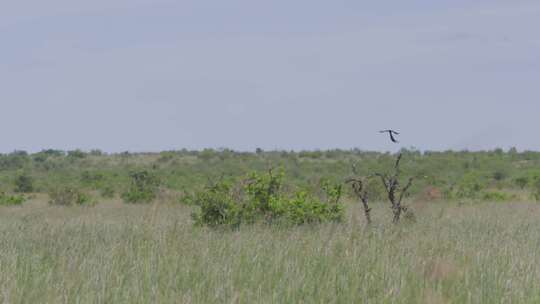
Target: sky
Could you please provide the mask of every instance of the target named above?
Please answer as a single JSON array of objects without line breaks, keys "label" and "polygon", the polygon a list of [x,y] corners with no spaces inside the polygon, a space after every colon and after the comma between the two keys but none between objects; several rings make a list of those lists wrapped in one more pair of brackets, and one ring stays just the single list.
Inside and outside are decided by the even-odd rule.
[{"label": "sky", "polygon": [[[540,106],[540,0],[440,0],[436,1],[290,0],[255,1],[251,0],[102,0],[84,1],[62,0],[20,0],[0,2],[0,153],[17,150],[38,151],[42,149],[99,149],[109,152],[217,148],[229,148],[243,151],[258,148],[288,150],[350,148],[391,151],[404,147],[414,147],[421,150],[473,150],[516,147],[520,150],[540,150],[539,120]],[[389,128],[400,131],[399,144],[394,144],[377,131]]]}]

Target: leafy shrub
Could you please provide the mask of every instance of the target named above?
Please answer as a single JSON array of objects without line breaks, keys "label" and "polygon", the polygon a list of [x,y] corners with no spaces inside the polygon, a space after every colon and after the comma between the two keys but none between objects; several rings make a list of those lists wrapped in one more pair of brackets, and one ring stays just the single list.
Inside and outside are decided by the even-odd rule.
[{"label": "leafy shrub", "polygon": [[540,178],[536,178],[534,181],[534,185],[533,183],[534,189],[533,196],[536,201],[540,201]]},{"label": "leafy shrub", "polygon": [[41,163],[45,162],[48,158],[49,157],[45,154],[39,153],[33,155],[33,161],[38,162],[36,163]]},{"label": "leafy shrub", "polygon": [[15,169],[21,169],[28,163],[30,159],[27,152],[25,151],[15,151],[7,155],[0,155],[0,169],[8,170]]},{"label": "leafy shrub", "polygon": [[53,189],[49,194],[50,199],[49,204],[54,205],[65,206],[84,205],[88,205],[93,204],[90,196],[76,188],[68,186],[64,186]]},{"label": "leafy shrub", "polygon": [[472,199],[478,198],[478,196],[484,187],[480,182],[481,178],[477,172],[471,172],[464,175],[462,179],[457,183],[456,188],[456,192],[449,194],[453,197],[454,195],[456,198],[463,199],[465,198]]},{"label": "leafy shrub", "polygon": [[292,199],[276,201],[277,204],[273,206],[273,212],[283,216],[287,222],[298,225],[309,223],[325,222],[332,221],[340,221],[342,218],[343,208],[341,204],[337,203],[329,203],[318,200],[304,191],[301,191],[296,193]]},{"label": "leafy shrub", "polygon": [[60,157],[65,155],[66,153],[64,151],[60,150],[50,149],[46,149],[48,150],[43,150],[37,154],[44,154],[48,156],[56,157]]},{"label": "leafy shrub", "polygon": [[101,187],[100,187],[98,191],[101,196],[101,197],[111,199],[109,198],[114,198],[115,194],[115,188],[110,185],[105,185]]},{"label": "leafy shrub", "polygon": [[250,202],[248,210],[259,214],[268,213],[273,210],[273,204],[281,200],[282,193],[281,192],[282,182],[284,175],[282,171],[275,174],[270,170],[268,174],[262,175],[255,172],[251,173],[246,181],[245,192],[246,192],[248,201]]},{"label": "leafy shrub", "polygon": [[100,156],[104,155],[103,151],[102,151],[98,149],[94,149],[92,150],[88,153],[92,156]]},{"label": "leafy shrub", "polygon": [[171,151],[166,151],[168,152],[161,152],[159,157],[157,160],[158,163],[165,163],[170,161],[175,158],[176,154],[175,153]]},{"label": "leafy shrub", "polygon": [[20,206],[26,199],[24,196],[20,195],[9,195],[4,192],[0,192],[0,205],[3,206]]},{"label": "leafy shrub", "polygon": [[32,177],[25,173],[22,173],[17,176],[15,180],[15,192],[22,193],[29,193],[34,191],[33,181]]},{"label": "leafy shrub", "polygon": [[204,150],[198,153],[197,156],[200,160],[205,161],[209,161],[217,155],[217,153],[212,149],[204,149]]},{"label": "leafy shrub", "polygon": [[519,188],[523,190],[527,185],[529,182],[528,178],[523,176],[515,179],[514,182]]},{"label": "leafy shrub", "polygon": [[67,154],[68,158],[73,159],[82,159],[86,157],[87,156],[86,153],[78,149],[76,150],[68,151]]},{"label": "leafy shrub", "polygon": [[497,181],[501,181],[503,180],[507,177],[507,173],[506,172],[501,170],[498,170],[493,173],[493,179]]},{"label": "leafy shrub", "polygon": [[160,183],[159,179],[152,173],[146,170],[141,170],[130,173],[131,183],[129,189],[121,195],[123,199],[126,203],[145,203],[150,202],[156,198],[157,193],[159,189]]},{"label": "leafy shrub", "polygon": [[322,151],[318,151],[318,150],[316,151],[303,151],[299,152],[299,157],[302,158],[320,159],[321,158],[325,155],[324,154]]},{"label": "leafy shrub", "polygon": [[482,200],[486,201],[495,202],[506,202],[511,201],[516,199],[515,195],[510,194],[508,193],[497,191],[490,191],[488,192],[484,192],[482,196]]},{"label": "leafy shrub", "polygon": [[47,159],[55,157],[62,157],[66,154],[65,153],[64,151],[58,150],[49,149],[47,150],[43,150],[40,152],[33,154],[33,160],[38,163],[42,163],[46,161]]},{"label": "leafy shrub", "polygon": [[103,173],[99,172],[93,172],[86,170],[81,173],[81,181],[86,184],[93,185],[94,185],[104,180],[105,177]]},{"label": "leafy shrub", "polygon": [[328,183],[323,184],[322,189],[324,190],[326,199],[322,200],[310,194],[306,191],[297,191],[290,195],[282,188],[283,172],[276,174],[270,171],[266,174],[251,173],[240,183],[234,184],[227,181],[221,181],[215,185],[209,186],[195,195],[191,201],[194,205],[199,206],[200,210],[192,215],[196,224],[214,227],[222,225],[236,227],[242,224],[251,224],[256,222],[275,223],[284,223],[298,225],[309,223],[315,223],[331,221],[338,221],[342,219],[344,210],[340,202],[342,191],[341,185],[332,185]]},{"label": "leafy shrub", "polygon": [[224,225],[236,227],[241,223],[241,209],[240,205],[233,196],[230,184],[222,181],[218,184],[206,187],[206,189],[196,194],[192,201],[195,205],[199,206],[200,210],[198,213],[193,213],[192,216],[197,225],[206,225],[212,227]]}]

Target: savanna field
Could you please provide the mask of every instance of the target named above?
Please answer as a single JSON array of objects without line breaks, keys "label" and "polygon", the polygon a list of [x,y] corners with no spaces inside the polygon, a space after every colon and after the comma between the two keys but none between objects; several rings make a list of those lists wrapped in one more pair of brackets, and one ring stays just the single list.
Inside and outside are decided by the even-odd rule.
[{"label": "savanna field", "polygon": [[0,157],[0,302],[5,303],[540,303],[540,202],[540,153],[495,150],[483,152],[421,152],[403,149],[400,180],[404,186],[409,177],[416,177],[403,201],[408,211],[397,224],[392,224],[392,213],[383,184],[377,179],[368,179],[366,186],[370,201],[372,224],[367,224],[363,206],[346,180],[350,177],[391,171],[396,155],[357,151],[266,152],[244,153],[227,150],[184,151],[138,154],[47,150],[33,154],[18,151]]}]

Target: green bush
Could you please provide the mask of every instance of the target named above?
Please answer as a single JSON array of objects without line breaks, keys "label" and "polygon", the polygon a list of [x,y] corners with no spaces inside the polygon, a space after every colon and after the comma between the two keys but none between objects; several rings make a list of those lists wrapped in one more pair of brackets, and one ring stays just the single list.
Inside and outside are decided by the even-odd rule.
[{"label": "green bush", "polygon": [[110,199],[115,197],[115,190],[113,186],[107,184],[100,187],[99,187],[98,191],[101,196],[101,197]]},{"label": "green bush", "polygon": [[209,186],[204,190],[196,194],[192,199],[192,203],[200,208],[200,212],[195,212],[191,215],[197,225],[204,225],[214,227],[224,225],[236,227],[242,222],[241,213],[241,204],[234,199],[230,184],[223,181],[215,185]]},{"label": "green bush", "polygon": [[29,193],[34,191],[33,181],[32,177],[27,174],[23,173],[19,175],[18,175],[15,180],[15,192],[20,193]]},{"label": "green bush", "polygon": [[244,208],[245,217],[252,221],[256,220],[257,215],[266,214],[267,217],[272,216],[273,207],[277,202],[282,200],[283,193],[281,192],[282,182],[284,176],[283,171],[278,172],[278,174],[274,174],[271,170],[266,174],[262,175],[255,172],[251,173],[245,183],[244,189],[247,196],[247,200],[249,203]]},{"label": "green bush", "polygon": [[54,205],[64,206],[85,205],[90,205],[94,204],[89,194],[83,192],[76,188],[68,186],[63,186],[54,189],[48,193],[50,198],[49,204]]},{"label": "green bush", "polygon": [[200,160],[205,161],[209,161],[215,157],[216,155],[217,157],[217,152],[216,152],[212,149],[204,149],[204,150],[198,153],[197,156]]},{"label": "green bush", "polygon": [[506,202],[511,201],[516,199],[516,196],[508,193],[497,191],[491,191],[487,192],[484,192],[482,196],[482,200],[486,201],[495,202]]},{"label": "green bush", "polygon": [[104,180],[105,177],[103,173],[99,172],[95,172],[86,170],[81,173],[81,182],[87,185],[95,185],[99,183]]},{"label": "green bush", "polygon": [[507,173],[506,172],[501,170],[498,170],[494,172],[492,176],[493,176],[493,179],[497,181],[501,181],[505,179],[507,177]]},{"label": "green bush", "polygon": [[159,179],[152,173],[146,170],[141,170],[130,173],[131,182],[128,190],[122,194],[123,200],[127,203],[147,203],[153,201],[156,197],[159,189],[160,183]]},{"label": "green bush", "polygon": [[82,159],[86,157],[87,156],[86,153],[78,149],[76,150],[69,151],[68,150],[67,155],[69,159]]},{"label": "green bush", "polygon": [[479,195],[484,187],[481,183],[481,176],[476,172],[471,172],[464,175],[461,180],[459,180],[455,188],[455,193],[450,193],[450,196],[460,199],[477,199]]},{"label": "green bush", "polygon": [[275,213],[283,215],[286,221],[287,222],[298,225],[310,223],[326,222],[331,221],[341,221],[343,214],[343,206],[338,203],[333,204],[320,201],[304,191],[301,191],[296,193],[292,199],[278,201],[279,206],[274,207]]},{"label": "green bush", "polygon": [[170,161],[174,159],[176,155],[174,152],[170,151],[164,151],[166,152],[161,152],[159,157],[157,160],[158,163],[165,163]]},{"label": "green bush", "polygon": [[25,151],[15,151],[11,153],[6,155],[0,155],[0,169],[5,170],[15,170],[22,169],[28,163],[30,159],[27,152]]},{"label": "green bush", "polygon": [[26,199],[24,196],[20,195],[9,195],[4,192],[0,192],[0,206],[19,206],[23,204],[23,203]]},{"label": "green bush", "polygon": [[540,178],[535,178],[533,186],[534,186],[533,192],[533,196],[536,201],[540,201]]},{"label": "green bush", "polygon": [[522,176],[514,179],[514,183],[521,189],[523,190],[528,184],[529,183],[529,179],[526,177]]},{"label": "green bush", "polygon": [[94,156],[102,156],[104,154],[103,151],[102,151],[98,149],[94,149],[90,151],[89,154],[89,155]]},{"label": "green bush", "polygon": [[333,185],[325,182],[321,187],[325,194],[325,199],[318,198],[306,191],[297,191],[290,194],[284,191],[282,185],[283,173],[274,174],[270,171],[266,174],[250,173],[248,178],[239,183],[235,184],[228,181],[222,181],[214,185],[207,187],[202,191],[196,194],[190,201],[200,208],[198,212],[193,213],[193,219],[197,225],[204,225],[212,227],[225,226],[237,227],[242,224],[252,224],[258,222],[269,223],[281,223],[299,225],[309,223],[316,223],[342,220],[344,210],[340,201],[342,193],[341,185]]}]

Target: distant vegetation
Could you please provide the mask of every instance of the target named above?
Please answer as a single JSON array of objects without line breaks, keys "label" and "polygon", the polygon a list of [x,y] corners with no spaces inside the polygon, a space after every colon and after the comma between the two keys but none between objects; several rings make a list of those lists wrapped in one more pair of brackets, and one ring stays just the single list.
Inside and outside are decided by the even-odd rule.
[{"label": "distant vegetation", "polygon": [[203,151],[171,151],[159,153],[119,153],[48,150],[32,154],[20,151],[0,156],[0,303],[365,303],[540,303],[540,241],[540,153],[496,150],[481,152],[421,152],[411,149],[395,154],[355,150],[308,151],[298,152],[258,150],[254,153],[207,149]]},{"label": "distant vegetation", "polygon": [[[237,152],[228,149],[218,150],[207,149],[202,151],[171,151],[159,153],[133,153],[107,154],[97,150],[91,152],[47,150],[32,154],[21,151],[0,155],[0,190],[9,193],[47,193],[61,186],[69,186],[105,197],[111,197],[119,193],[128,202],[151,201],[155,196],[157,187],[181,193],[192,194],[207,187],[210,180],[215,180],[222,176],[227,179],[239,179],[252,172],[266,172],[270,166],[284,168],[283,182],[293,188],[316,190],[321,179],[342,184],[351,173],[351,165],[355,163],[359,172],[364,174],[388,170],[393,164],[396,155],[356,150],[303,151],[299,152],[277,151],[265,152],[259,149],[257,153]],[[540,199],[540,152],[517,152],[514,148],[506,152],[500,149],[482,152],[423,152],[403,149],[402,170],[411,176],[419,177],[410,190],[412,197],[428,196],[432,199],[463,200],[484,200],[500,194],[509,200]],[[372,200],[381,200],[386,196],[384,186],[378,185],[372,190]],[[353,193],[348,189],[345,194],[349,196]]]},{"label": "distant vegetation", "polygon": [[[354,150],[306,151],[299,152],[258,150],[254,153],[238,152],[227,149],[216,150],[206,149],[202,151],[168,151],[160,153],[133,153],[107,154],[97,150],[86,152],[79,150],[72,151],[46,150],[32,154],[22,151],[0,155],[0,189],[6,197],[27,193],[45,193],[51,195],[51,202],[63,204],[65,200],[74,201],[76,205],[84,201],[97,201],[120,197],[127,203],[145,203],[153,201],[163,193],[177,202],[194,203],[207,207],[212,195],[218,195],[223,204],[232,199],[231,192],[240,187],[244,192],[239,201],[255,202],[252,207],[267,212],[269,207],[255,199],[250,186],[241,185],[248,175],[265,180],[265,173],[270,167],[283,168],[284,175],[279,177],[279,183],[284,185],[275,199],[286,206],[289,200],[304,200],[312,209],[321,198],[323,181],[340,185],[352,174],[352,164],[362,174],[387,171],[392,168],[395,158],[393,154]],[[401,170],[416,178],[407,195],[414,199],[468,201],[514,201],[540,200],[540,152],[518,152],[514,149],[507,151],[500,149],[480,152],[456,151],[436,152],[432,151],[422,152],[412,149],[402,149]],[[369,194],[371,202],[385,200],[388,196],[386,187],[380,182],[370,182]],[[342,194],[346,200],[355,197],[353,189],[345,187]],[[288,207],[280,206],[278,213],[287,213]],[[200,222],[205,216],[199,214],[196,218]],[[200,193],[206,189],[210,191],[205,196]],[[233,222],[241,221],[236,214]],[[216,221],[232,221],[224,218]],[[235,211],[244,214],[248,211]],[[276,214],[267,215],[273,218]]]}]

